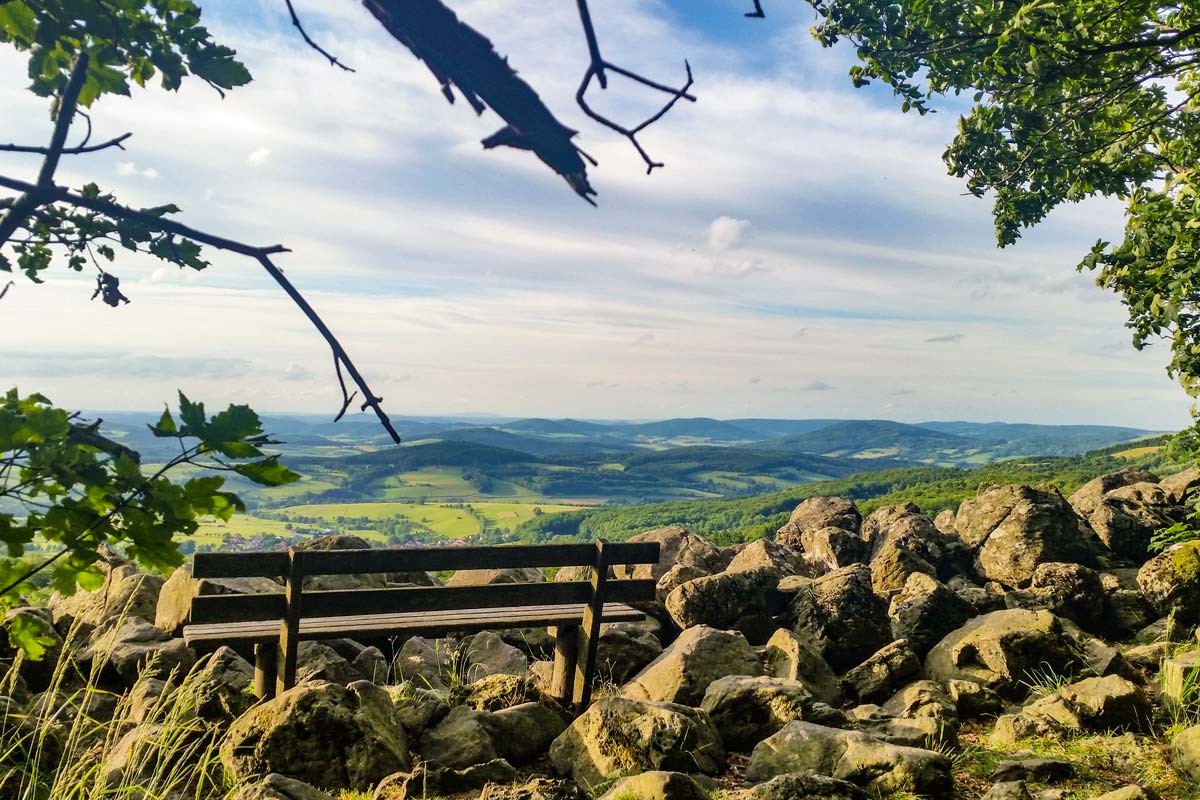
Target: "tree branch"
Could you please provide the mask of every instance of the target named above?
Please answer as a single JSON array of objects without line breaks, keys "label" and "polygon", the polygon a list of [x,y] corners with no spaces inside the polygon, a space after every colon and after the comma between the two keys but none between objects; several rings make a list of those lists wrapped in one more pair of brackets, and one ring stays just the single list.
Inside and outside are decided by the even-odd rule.
[{"label": "tree branch", "polygon": [[[124,150],[123,143],[132,136],[132,133],[126,133],[117,137],[94,145],[73,147],[65,147],[60,150],[60,155],[77,155],[95,152],[112,147]],[[0,152],[27,153],[49,155],[50,147],[36,146],[24,146],[9,143],[0,146]]]},{"label": "tree branch", "polygon": [[286,5],[291,17],[292,23],[299,32],[304,41],[313,49],[329,60],[331,66],[336,66],[348,72],[355,72],[354,69],[344,64],[310,38],[303,26],[293,6],[292,0],[285,0]]}]

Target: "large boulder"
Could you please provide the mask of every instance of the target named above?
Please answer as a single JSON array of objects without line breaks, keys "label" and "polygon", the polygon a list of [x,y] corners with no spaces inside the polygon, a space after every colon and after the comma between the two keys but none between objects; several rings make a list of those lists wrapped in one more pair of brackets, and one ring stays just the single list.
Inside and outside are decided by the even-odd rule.
[{"label": "large boulder", "polygon": [[769,609],[769,595],[779,583],[779,573],[774,567],[764,566],[736,571],[727,571],[689,581],[673,589],[667,597],[665,605],[673,621],[682,629],[703,625],[723,629],[732,628],[739,619],[754,615],[766,615]]},{"label": "large boulder", "polygon": [[788,522],[776,532],[775,540],[781,544],[807,550],[803,541],[806,533],[829,527],[840,528],[857,534],[862,521],[861,514],[853,502],[847,499],[838,497],[815,497],[804,501],[796,507],[790,516]]},{"label": "large boulder", "polygon": [[888,613],[893,637],[906,639],[915,653],[921,658],[948,633],[965,623],[972,615],[972,608],[968,603],[932,576],[918,572],[909,576],[900,592],[892,597]]},{"label": "large boulder", "polygon": [[811,570],[801,550],[767,539],[760,539],[746,545],[735,554],[726,569],[727,573],[766,568],[774,569],[780,577],[792,575],[810,575]]},{"label": "large boulder", "polygon": [[657,564],[619,565],[613,569],[619,579],[652,579],[657,582],[673,567],[678,565],[692,567],[702,574],[711,574],[721,571],[725,566],[721,551],[702,537],[691,533],[681,526],[669,526],[644,532],[631,537],[628,541],[643,543],[647,542],[660,544],[660,558]]},{"label": "large boulder", "polygon": [[992,736],[993,742],[1009,744],[1031,736],[1059,736],[1099,731],[1148,731],[1152,721],[1152,711],[1149,701],[1141,688],[1130,681],[1117,675],[1085,679],[1071,684],[1026,706],[1017,714],[1004,716],[999,719]]},{"label": "large boulder", "polygon": [[744,790],[723,795],[731,800],[867,800],[868,794],[859,787],[852,783],[811,772],[795,772],[783,774]]},{"label": "large boulder", "polygon": [[843,697],[843,689],[840,681],[832,669],[824,659],[819,648],[811,637],[782,628],[777,630],[768,642],[763,653],[764,668],[767,676],[798,681],[811,693],[816,700],[830,706],[839,706]]},{"label": "large boulder", "polygon": [[657,658],[638,673],[620,691],[624,697],[642,700],[661,701],[696,706],[700,704],[710,684],[719,678],[730,675],[745,675],[756,676],[762,674],[762,667],[754,651],[742,635],[737,632],[717,630],[706,626],[697,626],[686,630]]},{"label": "large boulder", "polygon": [[93,631],[80,655],[80,660],[101,665],[105,674],[129,687],[146,672],[155,678],[186,674],[195,662],[195,655],[182,639],[175,639],[159,628],[138,617],[118,617],[110,620],[109,624]]},{"label": "large boulder", "polygon": [[520,568],[489,569],[469,570],[457,570],[445,584],[450,587],[465,586],[480,586],[500,584],[525,583],[538,583],[546,581],[545,575],[536,567]]},{"label": "large boulder", "polygon": [[942,754],[929,750],[888,744],[861,732],[831,728],[797,720],[756,745],[752,753],[746,771],[746,779],[753,782],[765,781],[780,775],[807,771],[848,781],[877,794],[905,791],[936,798],[949,797],[953,790],[950,761]]},{"label": "large boulder", "polygon": [[496,711],[480,711],[464,706],[454,707],[443,720],[422,735],[417,745],[422,758],[441,768],[461,769],[487,763],[500,757],[515,765],[524,764],[544,754],[550,745],[566,728],[566,724],[559,715],[548,707],[535,702],[529,702]]},{"label": "large boulder", "polygon": [[663,649],[660,640],[641,623],[620,622],[604,624],[601,628],[597,652],[597,672],[600,677],[617,685],[624,684],[638,672],[660,655]]},{"label": "large boulder", "polygon": [[1194,725],[1183,730],[1174,736],[1170,745],[1170,760],[1175,769],[1188,780],[1194,783],[1200,783],[1200,725]]},{"label": "large boulder", "polygon": [[1159,484],[1170,493],[1172,501],[1181,504],[1188,500],[1190,495],[1196,487],[1200,486],[1200,467],[1193,466],[1162,479]]},{"label": "large boulder", "polygon": [[1141,563],[1148,555],[1148,547],[1154,532],[1184,519],[1189,510],[1174,501],[1170,492],[1156,483],[1143,482],[1121,487],[1105,494],[1087,520],[1100,539],[1115,555]]},{"label": "large boulder", "polygon": [[434,690],[445,690],[453,658],[447,646],[440,642],[431,642],[421,637],[409,637],[401,647],[395,657],[393,667],[399,679],[403,681],[408,681],[422,688]]},{"label": "large boulder", "polygon": [[252,665],[230,648],[224,646],[200,660],[188,680],[196,715],[205,722],[227,725],[246,712],[255,701],[252,691],[254,680],[254,669]]},{"label": "large boulder", "polygon": [[884,701],[902,686],[921,675],[922,667],[921,660],[903,638],[888,644],[843,676],[843,684],[851,697],[862,703],[879,703]]},{"label": "large boulder", "polygon": [[807,530],[798,537],[806,562],[815,573],[821,574],[839,569],[855,563],[865,562],[868,558],[869,550],[867,543],[854,531],[832,526],[828,526],[812,530]]},{"label": "large boulder", "polygon": [[1081,518],[1088,519],[1100,504],[1103,497],[1115,489],[1143,482],[1157,482],[1158,478],[1154,474],[1142,469],[1132,467],[1099,476],[1086,483],[1069,496],[1068,501]]},{"label": "large boulder", "polygon": [[596,701],[557,738],[550,747],[550,760],[560,775],[569,775],[580,785],[591,786],[602,782],[617,774],[631,774],[655,770],[666,770],[717,774],[724,768],[725,756],[718,731],[706,713],[696,708],[670,703],[652,702],[621,697],[604,697]]},{"label": "large boulder", "polygon": [[813,696],[800,681],[769,677],[728,676],[715,681],[708,687],[700,707],[707,712],[720,733],[726,749],[735,752],[749,752],[765,736],[774,733],[790,722],[804,718],[805,708],[813,704]]},{"label": "large boulder", "polygon": [[468,680],[476,680],[492,675],[507,675],[522,676],[528,673],[528,657],[518,648],[505,642],[496,631],[485,631],[471,637],[465,648],[463,659]]},{"label": "large boulder", "polygon": [[54,592],[48,603],[56,628],[65,633],[74,623],[95,628],[111,618],[130,616],[150,620],[155,618],[160,590],[165,581],[159,576],[142,573],[133,565],[114,553],[108,552],[96,564],[105,575],[102,586],[92,591],[80,590],[68,596]]},{"label": "large boulder", "polygon": [[344,687],[324,681],[302,684],[254,707],[231,725],[220,746],[220,759],[230,777],[242,783],[274,772],[324,788],[367,791],[388,775],[410,768],[407,738],[385,690],[367,681],[359,681]]},{"label": "large boulder", "polygon": [[954,680],[972,681],[1008,697],[1018,699],[1023,696],[1034,673],[1049,670],[1059,674],[1069,673],[1081,665],[1080,657],[1058,618],[1046,611],[1004,610],[976,617],[943,638],[926,656],[925,669],[926,676],[947,685]]},{"label": "large boulder", "polygon": [[1017,485],[993,488],[963,502],[959,509],[955,524],[961,540],[976,551],[976,567],[981,576],[1015,588],[1027,585],[1037,565],[1044,562],[1069,562],[1095,566],[1096,560],[1089,542],[1091,535],[1068,503],[1054,487],[1037,488]]},{"label": "large boulder", "polygon": [[191,603],[194,597],[231,594],[278,593],[282,591],[281,585],[268,578],[244,578],[196,579],[192,577],[192,563],[188,562],[176,569],[160,588],[154,616],[155,625],[171,635],[180,635],[190,616]]},{"label": "large boulder", "polygon": [[871,570],[864,565],[858,564],[840,569],[816,579],[810,586],[798,593],[790,609],[796,632],[811,634],[823,657],[836,672],[844,672],[860,663],[892,639],[886,602],[873,592]]},{"label": "large boulder", "polygon": [[232,800],[334,800],[331,796],[308,784],[276,773],[271,773],[262,780],[240,788],[233,796]]},{"label": "large boulder", "polygon": [[1139,570],[1137,580],[1143,596],[1159,614],[1173,616],[1176,622],[1185,625],[1194,625],[1200,622],[1200,541],[1191,541],[1175,545],[1147,561]]},{"label": "large boulder", "polygon": [[1010,608],[1041,609],[1049,610],[1056,615],[1071,620],[1089,632],[1100,633],[1109,631],[1112,617],[1108,604],[1108,594],[1097,572],[1079,564],[1048,562],[1037,565],[1035,569],[1028,589],[1011,591],[1006,597],[1006,603]]},{"label": "large boulder", "polygon": [[[380,573],[368,574],[312,575],[305,577],[303,584],[304,590],[331,590],[374,589],[386,588],[388,575]],[[301,550],[322,552],[346,550],[362,550],[371,548],[370,543],[358,536],[343,534],[333,534],[318,537],[304,541],[297,548]]]}]

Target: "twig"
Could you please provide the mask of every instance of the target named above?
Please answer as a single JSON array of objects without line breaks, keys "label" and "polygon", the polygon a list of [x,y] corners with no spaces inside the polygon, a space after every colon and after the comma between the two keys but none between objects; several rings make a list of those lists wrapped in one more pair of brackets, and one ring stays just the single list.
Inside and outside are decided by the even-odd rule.
[{"label": "twig", "polygon": [[305,42],[313,49],[325,57],[330,61],[331,66],[336,66],[348,72],[355,72],[355,70],[341,62],[334,56],[312,40],[305,30],[293,6],[292,0],[285,0],[293,24],[299,32]]},{"label": "twig", "polygon": [[10,288],[14,286],[14,282],[10,280],[6,284],[3,289],[0,289],[0,300],[4,299]]},{"label": "twig", "polygon": [[[694,82],[689,63],[685,61],[687,77],[685,84],[678,89],[654,81],[605,60],[600,51],[587,0],[577,0],[577,5],[590,56],[590,62],[576,94],[577,103],[587,116],[595,121],[628,138],[647,166],[647,175],[655,168],[663,166],[663,162],[654,161],[638,141],[637,135],[646,128],[663,117],[682,98],[695,103],[696,97],[688,92]],[[586,101],[586,94],[594,77],[602,89],[607,88],[606,69],[658,91],[671,95],[671,99],[657,112],[633,128],[628,128],[593,110]]]},{"label": "twig", "polygon": [[747,12],[744,16],[750,18],[765,18],[765,13],[761,4],[761,0],[753,0],[755,9],[751,12]]},{"label": "twig", "polygon": [[[61,155],[75,155],[91,153],[112,147],[124,150],[123,143],[132,136],[132,133],[127,133],[98,144],[65,148],[61,150]],[[0,145],[0,152],[29,153],[46,155],[51,150],[47,147],[37,146],[27,146],[12,144]]]}]

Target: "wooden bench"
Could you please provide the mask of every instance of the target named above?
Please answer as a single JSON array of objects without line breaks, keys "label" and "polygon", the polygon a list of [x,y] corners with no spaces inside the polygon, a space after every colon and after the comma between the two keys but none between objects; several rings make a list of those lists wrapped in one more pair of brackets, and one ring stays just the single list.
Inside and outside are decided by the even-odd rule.
[{"label": "wooden bench", "polygon": [[[193,599],[184,637],[187,644],[202,650],[223,646],[253,645],[255,656],[255,694],[264,699],[296,685],[298,641],[339,638],[434,637],[510,628],[549,627],[556,637],[552,694],[581,710],[589,705],[601,622],[638,621],[646,615],[625,604],[655,599],[655,581],[608,579],[610,566],[659,562],[658,543],[598,543],[590,544],[368,549],[319,551],[309,550],[195,554],[192,577],[213,579],[245,577],[283,578],[281,592],[200,596]],[[313,576],[530,567],[590,567],[590,580],[449,587],[375,588],[329,591],[303,590],[304,578]]]}]

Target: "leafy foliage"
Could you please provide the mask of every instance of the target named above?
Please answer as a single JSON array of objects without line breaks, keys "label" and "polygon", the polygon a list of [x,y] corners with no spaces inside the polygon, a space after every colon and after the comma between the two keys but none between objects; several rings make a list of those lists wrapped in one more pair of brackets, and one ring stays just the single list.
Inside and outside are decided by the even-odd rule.
[{"label": "leafy foliage", "polygon": [[[43,570],[49,570],[54,590],[71,595],[78,586],[94,590],[104,579],[96,564],[103,546],[122,546],[129,557],[148,569],[172,568],[182,563],[178,540],[196,531],[199,517],[210,516],[225,520],[245,507],[237,495],[223,490],[225,478],[218,474],[204,474],[175,484],[168,476],[186,464],[212,472],[231,471],[261,485],[281,485],[299,478],[260,448],[276,442],[264,435],[257,415],[248,407],[235,405],[208,417],[203,406],[179,394],[179,421],[166,409],[152,431],[155,436],[177,441],[179,454],[152,471],[141,466],[139,454],[99,433],[99,421],[87,425],[39,394],[22,397],[12,388],[0,403],[0,543],[6,547],[8,559],[0,561],[0,611],[14,604],[24,580]],[[15,628],[9,631],[16,644],[31,650],[37,647],[38,630]],[[31,569],[21,558],[29,548],[54,550],[55,554]]]},{"label": "leafy foliage", "polygon": [[861,63],[850,70],[857,87],[879,79],[893,88],[904,111],[931,112],[935,96],[969,94],[974,101],[943,157],[951,173],[965,179],[972,195],[992,197],[997,239],[1003,247],[1059,205],[1098,195],[1128,200],[1125,235],[1121,243],[1097,242],[1079,268],[1097,270],[1098,283],[1119,293],[1129,309],[1134,346],[1140,349],[1159,336],[1172,341],[1170,371],[1193,396],[1200,394],[1200,270],[1196,173],[1200,163],[1200,123],[1195,102],[1200,94],[1200,5],[1156,0],[1034,0],[982,3],[961,0],[809,0],[821,18],[813,33],[827,47],[845,38],[856,46]]}]

